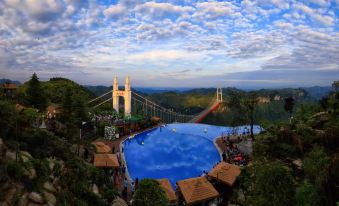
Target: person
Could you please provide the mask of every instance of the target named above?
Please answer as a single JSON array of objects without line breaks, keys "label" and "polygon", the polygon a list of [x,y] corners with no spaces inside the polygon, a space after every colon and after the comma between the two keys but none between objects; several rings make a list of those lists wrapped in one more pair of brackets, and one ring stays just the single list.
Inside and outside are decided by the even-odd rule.
[{"label": "person", "polygon": [[132,182],[131,187],[131,191],[132,197],[134,195],[135,189],[135,184],[136,183]]},{"label": "person", "polygon": [[124,190],[126,190],[127,192],[128,182],[126,176],[124,180],[124,184],[123,187],[124,185]]},{"label": "person", "polygon": [[116,153],[115,152],[115,148],[113,144],[112,149],[112,154]]}]

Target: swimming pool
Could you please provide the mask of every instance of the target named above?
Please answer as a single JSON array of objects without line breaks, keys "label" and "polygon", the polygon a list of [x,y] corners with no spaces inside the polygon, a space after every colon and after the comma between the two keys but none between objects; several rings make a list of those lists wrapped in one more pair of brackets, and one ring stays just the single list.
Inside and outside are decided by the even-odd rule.
[{"label": "swimming pool", "polygon": [[[128,172],[132,180],[138,179],[149,178],[157,179],[164,178],[168,178],[173,186],[179,180],[200,176],[204,170],[209,171],[212,169],[213,165],[220,161],[220,156],[212,140],[224,134],[225,135],[234,130],[230,127],[222,127],[203,124],[180,123],[176,124],[169,124],[164,127],[160,127],[138,134],[134,138],[127,140],[123,143],[124,149],[124,155]],[[241,134],[247,126],[243,126],[237,128],[237,133]],[[260,133],[260,127],[255,125],[254,132]]]}]

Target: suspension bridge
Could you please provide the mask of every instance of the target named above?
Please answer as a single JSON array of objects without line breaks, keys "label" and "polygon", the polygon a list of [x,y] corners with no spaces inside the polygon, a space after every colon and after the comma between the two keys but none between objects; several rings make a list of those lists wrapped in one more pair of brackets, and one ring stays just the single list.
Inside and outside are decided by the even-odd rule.
[{"label": "suspension bridge", "polygon": [[197,114],[192,115],[188,114],[184,114],[177,112],[172,109],[164,107],[158,104],[153,101],[148,99],[144,96],[136,92],[131,90],[129,78],[126,76],[125,89],[119,91],[117,77],[114,77],[113,90],[105,93],[89,101],[88,103],[92,108],[96,108],[108,102],[112,102],[113,108],[119,113],[120,106],[119,97],[124,97],[124,103],[125,117],[131,116],[133,114],[141,114],[147,117],[155,117],[161,119],[163,122],[168,123],[179,122],[183,123],[187,122],[194,123],[199,123],[209,114],[218,108],[223,101],[222,92],[222,88],[217,88],[216,96],[211,101],[208,107],[201,112]]}]

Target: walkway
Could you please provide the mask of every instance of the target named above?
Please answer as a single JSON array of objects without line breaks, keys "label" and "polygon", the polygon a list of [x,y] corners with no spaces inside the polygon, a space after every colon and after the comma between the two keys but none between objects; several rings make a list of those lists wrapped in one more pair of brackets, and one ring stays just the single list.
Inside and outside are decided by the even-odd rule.
[{"label": "walkway", "polygon": [[207,108],[197,115],[192,119],[188,122],[191,123],[201,123],[204,118],[209,114],[214,111],[218,108],[221,102],[217,101],[215,102],[211,105],[211,106]]}]

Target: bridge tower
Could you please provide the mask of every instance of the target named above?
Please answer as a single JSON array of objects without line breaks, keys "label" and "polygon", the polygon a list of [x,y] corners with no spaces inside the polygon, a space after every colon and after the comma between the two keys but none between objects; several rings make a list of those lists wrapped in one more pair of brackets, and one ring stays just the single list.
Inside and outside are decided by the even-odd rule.
[{"label": "bridge tower", "polygon": [[112,95],[113,103],[113,108],[117,111],[115,112],[119,113],[119,97],[123,97],[124,99],[124,113],[125,117],[130,117],[131,115],[131,92],[130,81],[128,75],[126,78],[125,85],[125,89],[124,91],[120,91],[118,87],[117,75],[116,77],[115,75],[114,79]]},{"label": "bridge tower", "polygon": [[222,88],[217,88],[217,102],[222,102],[223,101]]}]

